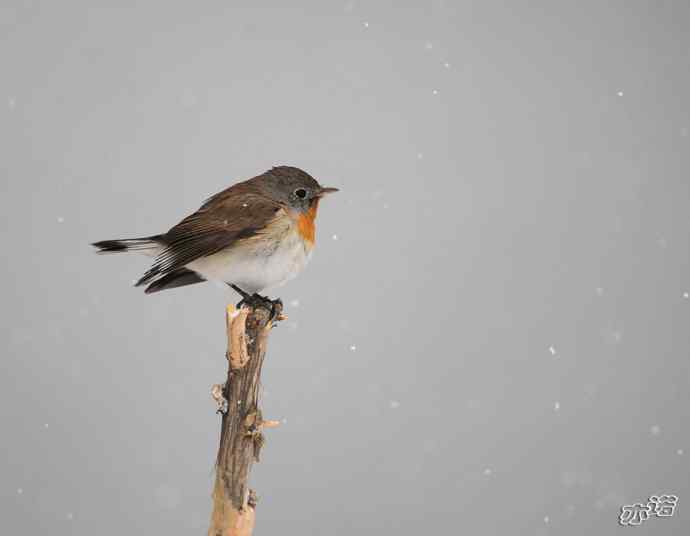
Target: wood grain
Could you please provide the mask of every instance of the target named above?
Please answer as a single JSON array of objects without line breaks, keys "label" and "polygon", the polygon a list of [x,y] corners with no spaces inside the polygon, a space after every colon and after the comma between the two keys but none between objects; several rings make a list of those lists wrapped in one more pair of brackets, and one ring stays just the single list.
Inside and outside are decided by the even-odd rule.
[{"label": "wood grain", "polygon": [[[259,461],[260,450],[264,443],[263,429],[275,426],[277,421],[264,421],[259,405],[261,371],[266,352],[268,337],[273,325],[269,311],[263,307],[243,308],[238,311],[233,306],[229,306],[226,313],[228,376],[222,391],[224,403],[218,405],[223,414],[220,441],[217,457],[215,482],[213,492],[213,509],[208,536],[251,536],[255,521],[256,495],[247,485],[252,464]],[[282,319],[282,307],[278,305],[277,320]]]}]

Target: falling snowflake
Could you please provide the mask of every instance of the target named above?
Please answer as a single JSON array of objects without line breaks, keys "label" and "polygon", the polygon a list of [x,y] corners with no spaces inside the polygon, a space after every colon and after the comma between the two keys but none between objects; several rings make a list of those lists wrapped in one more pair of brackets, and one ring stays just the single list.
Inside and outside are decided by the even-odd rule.
[{"label": "falling snowflake", "polygon": [[363,25],[365,28],[369,28],[369,23],[365,21],[364,23],[363,21]]},{"label": "falling snowflake", "polygon": [[352,352],[356,351],[357,348],[356,345],[352,345],[349,348]]},{"label": "falling snowflake", "polygon": [[677,455],[682,456],[684,453],[683,449],[679,449],[675,452],[677,452]]},{"label": "falling snowflake", "polygon": [[433,43],[431,42],[427,42],[425,43],[425,47],[428,51],[429,50],[433,49]]},{"label": "falling snowflake", "polygon": [[24,490],[22,489],[24,488],[18,488],[17,490],[17,494],[20,495],[22,495]]},{"label": "falling snowflake", "polygon": [[391,400],[389,404],[391,409],[396,409],[400,407],[400,403],[399,402],[395,400]]},{"label": "falling snowflake", "polygon": [[554,346],[550,346],[549,349],[549,351],[553,357],[554,356],[556,355],[556,350]]},{"label": "falling snowflake", "polygon": [[421,159],[425,158],[424,157],[423,153],[419,152],[421,153],[417,153],[417,159],[421,160]]},{"label": "falling snowflake", "polygon": [[61,224],[62,223],[64,223],[64,217],[60,216],[58,217],[57,218],[57,222]]},{"label": "falling snowflake", "polygon": [[451,66],[449,62],[445,62],[444,65],[444,67],[448,69]]},{"label": "falling snowflake", "polygon": [[485,476],[489,476],[493,473],[492,472],[491,468],[487,468],[485,469],[484,469],[483,473]]},{"label": "falling snowflake", "polygon": [[8,106],[11,112],[12,111],[14,110],[16,106],[16,102],[14,98],[9,98],[8,101]]},{"label": "falling snowflake", "polygon": [[613,329],[606,329],[601,333],[606,341],[613,344],[617,344],[621,342],[623,334],[621,330]]},{"label": "falling snowflake", "polygon": [[332,240],[336,241],[338,240],[338,236],[337,234],[333,234],[332,236]]},{"label": "falling snowflake", "polygon": [[559,411],[560,407],[560,404],[557,400],[554,404],[554,409],[555,411]]},{"label": "falling snowflake", "polygon": [[602,296],[604,293],[604,289],[601,287],[597,287],[596,289],[596,293],[598,296]]},{"label": "falling snowflake", "polygon": [[621,97],[624,95],[623,91],[618,91],[617,94],[620,98]]},{"label": "falling snowflake", "polygon": [[650,427],[650,433],[655,436],[657,436],[661,433],[661,429],[660,426],[656,425],[654,425]]},{"label": "falling snowflake", "polygon": [[549,516],[544,516],[543,520],[545,524],[548,524],[549,522]]},{"label": "falling snowflake", "polygon": [[432,94],[434,95],[438,95],[439,93],[440,92],[436,89],[434,89],[433,91],[432,89]]},{"label": "falling snowflake", "polygon": [[687,299],[690,298],[690,293],[686,291],[686,292],[683,293],[683,298]]},{"label": "falling snowflake", "polygon": [[292,299],[290,303],[291,307],[296,308],[297,308],[300,306],[300,302],[299,299]]}]

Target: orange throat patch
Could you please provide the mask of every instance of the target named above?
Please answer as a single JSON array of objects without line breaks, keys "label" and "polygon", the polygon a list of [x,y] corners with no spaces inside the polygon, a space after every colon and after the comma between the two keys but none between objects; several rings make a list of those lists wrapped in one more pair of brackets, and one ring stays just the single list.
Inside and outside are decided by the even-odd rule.
[{"label": "orange throat patch", "polygon": [[318,209],[319,199],[315,199],[308,211],[305,213],[300,213],[297,218],[297,223],[298,231],[303,240],[308,241],[309,246],[313,246],[315,239],[315,221]]}]

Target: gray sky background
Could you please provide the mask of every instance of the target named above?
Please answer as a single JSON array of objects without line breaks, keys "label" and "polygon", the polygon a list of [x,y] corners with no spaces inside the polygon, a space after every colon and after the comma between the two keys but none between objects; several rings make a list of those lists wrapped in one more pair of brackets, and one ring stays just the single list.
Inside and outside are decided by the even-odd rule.
[{"label": "gray sky background", "polygon": [[[0,276],[3,372],[0,376],[0,533],[16,535],[206,534],[219,425],[209,391],[225,375],[223,307],[235,295],[207,284],[147,296],[130,285],[148,266],[145,257],[96,257],[88,242],[162,232],[197,207],[209,194],[280,163],[302,167],[322,182],[342,189],[321,205],[315,257],[303,276],[279,290],[290,318],[272,334],[264,375],[264,413],[287,423],[273,431],[251,479],[260,496],[256,534],[391,535],[444,534],[685,534],[690,521],[689,332],[690,7],[687,2],[253,2],[5,2],[0,5],[1,236],[5,254]],[[655,493],[676,493],[680,498],[674,518],[649,520],[637,529],[617,526],[619,508]]]}]

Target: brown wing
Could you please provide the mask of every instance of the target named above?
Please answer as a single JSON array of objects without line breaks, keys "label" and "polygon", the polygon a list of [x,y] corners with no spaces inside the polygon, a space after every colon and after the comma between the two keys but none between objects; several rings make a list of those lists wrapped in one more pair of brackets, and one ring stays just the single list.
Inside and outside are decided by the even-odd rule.
[{"label": "brown wing", "polygon": [[240,183],[214,196],[205,202],[199,210],[184,219],[160,238],[166,247],[159,253],[151,267],[136,284],[138,286],[163,277],[200,258],[211,255],[231,246],[236,241],[248,238],[260,233],[275,216],[276,212],[282,208],[279,204],[265,197],[244,183]]}]

